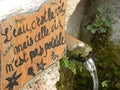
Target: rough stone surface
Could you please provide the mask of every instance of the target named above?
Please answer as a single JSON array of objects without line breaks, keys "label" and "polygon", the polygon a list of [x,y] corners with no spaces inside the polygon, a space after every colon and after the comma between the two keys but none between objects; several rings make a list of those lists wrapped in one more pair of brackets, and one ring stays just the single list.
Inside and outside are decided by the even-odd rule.
[{"label": "rough stone surface", "polygon": [[80,26],[80,22],[82,18],[83,12],[82,13],[83,9],[83,2],[80,1],[82,0],[68,0],[67,3],[66,15],[65,20],[65,28],[66,32],[76,37],[80,35],[78,35],[80,30],[80,28],[79,30]]},{"label": "rough stone surface", "polygon": [[109,6],[107,7],[115,10],[115,15],[114,20],[113,23],[114,21],[113,25],[113,29],[114,29],[111,36],[111,40],[117,45],[120,45],[120,0],[107,0],[106,2],[108,3],[105,5]]},{"label": "rough stone surface", "polygon": [[[87,0],[78,0],[74,1],[72,0],[68,0],[66,15],[65,22],[66,26],[65,24],[66,27],[65,28],[66,32],[75,37],[78,38],[83,41],[88,43],[90,40],[91,35],[90,34],[88,31],[87,29],[86,31],[86,26],[90,21],[90,17],[92,17],[94,9],[89,5],[89,1]],[[89,12],[86,11],[88,10]]]},{"label": "rough stone surface", "polygon": [[[101,1],[92,2],[88,0],[68,0],[67,4],[67,8],[65,22],[65,29],[67,33],[71,34],[71,35],[76,37],[79,38],[85,42],[89,43],[90,41],[91,35],[87,29],[86,31],[86,27],[91,21],[95,15],[96,11],[95,13],[95,8],[99,3]],[[110,8],[115,10],[115,16],[113,22],[114,22],[113,25],[113,29],[114,29],[111,36],[111,40],[117,45],[120,45],[120,0],[106,0],[106,7]]]},{"label": "rough stone surface", "polygon": [[57,80],[58,82],[60,77],[59,71],[60,65],[59,66],[59,61],[58,61],[52,65],[48,68],[42,72],[38,74],[34,77],[24,86],[22,90],[57,90],[56,87]]}]

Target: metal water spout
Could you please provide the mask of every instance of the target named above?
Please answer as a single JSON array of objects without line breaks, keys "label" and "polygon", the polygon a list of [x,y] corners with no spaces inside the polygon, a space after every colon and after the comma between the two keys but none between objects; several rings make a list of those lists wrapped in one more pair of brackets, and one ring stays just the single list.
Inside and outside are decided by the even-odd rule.
[{"label": "metal water spout", "polygon": [[88,45],[85,43],[70,35],[66,33],[66,44],[67,52],[67,56],[70,58],[75,59],[79,58],[78,59],[81,57],[85,58],[84,59],[84,60],[82,59],[79,61],[83,62],[85,62],[83,61],[87,59],[89,55],[92,51],[92,48]]},{"label": "metal water spout", "polygon": [[71,36],[68,34],[66,34],[66,41],[67,55],[70,59],[73,59],[78,61],[83,62],[83,63],[85,67],[90,73],[93,79],[93,90],[98,90],[99,83],[97,74],[97,70],[94,63],[93,58],[93,56],[91,52],[92,52],[92,48],[90,46],[83,42],[77,39],[72,36]]}]

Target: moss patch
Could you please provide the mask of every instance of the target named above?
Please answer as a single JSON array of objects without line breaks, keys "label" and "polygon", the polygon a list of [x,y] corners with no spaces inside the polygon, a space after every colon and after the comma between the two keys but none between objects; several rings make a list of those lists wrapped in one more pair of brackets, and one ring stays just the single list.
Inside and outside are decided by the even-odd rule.
[{"label": "moss patch", "polygon": [[74,83],[74,77],[73,79],[74,74],[67,68],[65,67],[63,62],[61,60],[60,62],[60,80],[57,84],[56,87],[57,85],[57,90],[75,90],[73,89]]},{"label": "moss patch", "polygon": [[[71,58],[77,59],[81,57],[85,59],[87,59],[87,55],[88,56],[91,51],[92,53],[92,48],[88,45],[86,43],[84,47],[82,47],[78,46],[72,50],[68,51],[67,50],[67,55],[70,59]],[[78,59],[78,61],[79,61],[79,60]]]},{"label": "moss patch", "polygon": [[[119,88],[120,82],[120,56],[119,58],[120,54],[120,46],[117,46],[112,43],[109,38],[111,32],[109,32],[105,34],[101,34],[97,33],[97,34],[93,36],[92,41],[93,48],[95,60],[96,60],[96,65],[98,70],[98,74],[100,85],[99,85],[100,87],[98,88],[105,90],[120,90],[120,86]],[[104,88],[101,86],[103,85],[101,85],[103,81],[107,80],[105,81],[107,81],[108,87]]]}]

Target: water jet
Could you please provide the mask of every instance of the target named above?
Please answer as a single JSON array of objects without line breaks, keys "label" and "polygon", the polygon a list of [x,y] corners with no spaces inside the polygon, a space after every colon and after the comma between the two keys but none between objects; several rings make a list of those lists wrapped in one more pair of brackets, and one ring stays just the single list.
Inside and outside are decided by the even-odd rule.
[{"label": "water jet", "polygon": [[69,58],[70,59],[72,59],[73,61],[73,59],[77,61],[83,62],[83,64],[85,67],[90,73],[93,79],[93,90],[98,90],[98,79],[97,72],[93,59],[92,49],[89,45],[85,43],[70,35],[66,33],[66,41],[67,55]]}]

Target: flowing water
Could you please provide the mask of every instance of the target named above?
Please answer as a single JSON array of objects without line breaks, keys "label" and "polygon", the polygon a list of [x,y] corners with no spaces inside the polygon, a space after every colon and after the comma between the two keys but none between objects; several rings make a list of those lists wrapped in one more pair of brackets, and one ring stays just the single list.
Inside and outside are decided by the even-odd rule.
[{"label": "flowing water", "polygon": [[97,71],[92,57],[91,57],[85,62],[84,63],[84,64],[86,68],[90,73],[93,79],[93,90],[98,90],[99,81],[98,80]]}]

